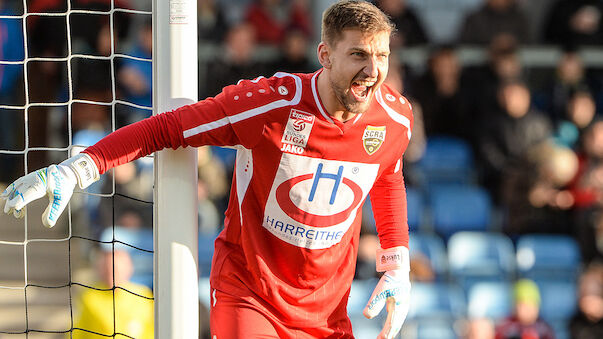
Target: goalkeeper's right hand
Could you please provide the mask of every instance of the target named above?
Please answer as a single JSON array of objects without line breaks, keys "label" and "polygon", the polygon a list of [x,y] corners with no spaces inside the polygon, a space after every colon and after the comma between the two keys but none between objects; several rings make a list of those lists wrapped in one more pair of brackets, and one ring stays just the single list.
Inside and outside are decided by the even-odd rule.
[{"label": "goalkeeper's right hand", "polygon": [[24,207],[29,203],[44,196],[46,194],[49,198],[49,204],[42,216],[42,221],[45,226],[50,228],[56,224],[57,220],[67,205],[73,193],[76,182],[82,190],[99,179],[99,172],[93,160],[86,153],[81,153],[68,159],[57,165],[52,165],[28,174],[18,179],[7,187],[0,197],[6,199],[4,210],[7,214],[12,213],[15,217],[20,218],[24,216]]}]

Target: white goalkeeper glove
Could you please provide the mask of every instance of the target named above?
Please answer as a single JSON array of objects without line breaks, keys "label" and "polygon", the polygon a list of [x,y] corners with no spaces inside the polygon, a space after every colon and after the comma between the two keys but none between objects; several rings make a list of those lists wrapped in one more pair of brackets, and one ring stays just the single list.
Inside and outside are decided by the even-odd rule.
[{"label": "white goalkeeper glove", "polygon": [[369,300],[363,312],[364,316],[371,319],[377,316],[381,311],[385,305],[388,314],[383,328],[377,339],[390,339],[395,337],[400,330],[404,322],[408,312],[411,286],[409,276],[410,268],[408,248],[402,246],[385,249],[378,248],[377,253],[377,272],[385,272],[378,283]]},{"label": "white goalkeeper glove", "polygon": [[6,199],[4,208],[4,212],[8,214],[12,213],[15,217],[20,218],[24,216],[24,207],[31,202],[40,198],[46,195],[49,197],[49,204],[42,216],[42,221],[45,226],[51,228],[56,224],[57,220],[67,205],[72,195],[76,184],[82,189],[84,189],[99,179],[99,172],[93,160],[86,153],[81,153],[64,161],[58,165],[52,165],[28,174],[18,179],[13,183],[7,187],[0,197]]}]

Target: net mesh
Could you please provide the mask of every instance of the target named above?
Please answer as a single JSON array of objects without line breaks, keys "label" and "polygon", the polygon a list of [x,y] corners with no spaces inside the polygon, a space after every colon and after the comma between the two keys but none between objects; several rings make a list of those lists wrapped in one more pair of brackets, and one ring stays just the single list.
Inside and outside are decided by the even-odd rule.
[{"label": "net mesh", "polygon": [[[150,115],[150,71],[152,59],[144,44],[151,19],[151,1],[88,0],[24,1],[0,2],[0,122],[3,132],[0,138],[0,186],[41,167],[62,161],[117,128]],[[122,308],[148,302],[152,313],[152,295],[149,288],[152,282],[152,161],[147,158],[103,176],[103,180],[84,191],[76,190],[72,202],[53,229],[42,227],[41,215],[49,200],[45,198],[30,204],[24,218],[18,220],[3,213],[0,217],[0,337],[52,338],[77,337],[89,332],[99,337],[142,337],[141,319],[127,320]],[[86,307],[86,297],[107,302],[91,312],[98,314],[98,321],[86,322],[82,317]],[[108,329],[99,325],[103,320],[109,323]],[[125,261],[120,253],[127,253]]]}]

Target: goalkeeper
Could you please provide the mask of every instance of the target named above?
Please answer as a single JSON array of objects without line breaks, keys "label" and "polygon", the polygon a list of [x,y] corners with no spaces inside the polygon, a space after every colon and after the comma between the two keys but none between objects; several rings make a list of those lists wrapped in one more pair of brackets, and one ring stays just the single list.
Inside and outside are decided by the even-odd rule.
[{"label": "goalkeeper", "polygon": [[322,68],[311,74],[276,73],[273,77],[247,80],[225,87],[219,95],[141,121],[117,130],[75,157],[29,174],[12,183],[2,195],[6,200],[4,211],[22,217],[26,204],[47,194],[51,202],[42,216],[44,225],[52,227],[66,206],[76,185],[84,190],[109,169],[164,148],[210,145],[237,147],[237,155],[229,205],[225,217],[225,227],[216,240],[210,281],[211,293],[210,327],[213,338],[321,338],[325,337],[354,338],[346,308],[355,266],[360,228],[362,204],[370,193],[381,247],[377,250],[377,270],[384,272],[364,310],[365,317],[374,318],[384,307],[387,317],[379,338],[392,338],[398,333],[407,314],[410,290],[406,196],[402,171],[402,157],[410,139],[413,120],[410,105],[406,99],[383,82],[388,72],[389,41],[393,26],[387,17],[373,5],[366,1],[348,0],[335,3],[323,14],[322,39],[316,51]]}]

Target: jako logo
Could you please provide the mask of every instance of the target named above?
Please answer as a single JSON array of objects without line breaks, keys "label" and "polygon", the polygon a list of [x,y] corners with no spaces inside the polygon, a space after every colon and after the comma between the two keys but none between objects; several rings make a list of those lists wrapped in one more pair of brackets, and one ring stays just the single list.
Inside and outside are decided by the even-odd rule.
[{"label": "jako logo", "polygon": [[281,141],[282,142],[281,151],[290,153],[299,154],[304,153],[315,119],[315,115],[294,109],[291,109],[289,116]]}]

